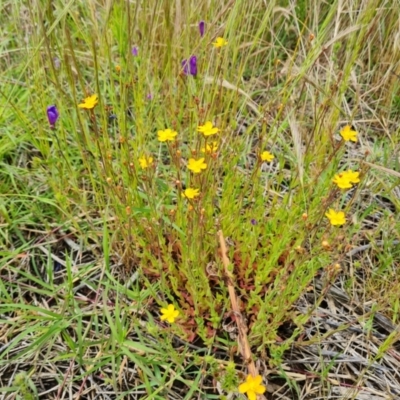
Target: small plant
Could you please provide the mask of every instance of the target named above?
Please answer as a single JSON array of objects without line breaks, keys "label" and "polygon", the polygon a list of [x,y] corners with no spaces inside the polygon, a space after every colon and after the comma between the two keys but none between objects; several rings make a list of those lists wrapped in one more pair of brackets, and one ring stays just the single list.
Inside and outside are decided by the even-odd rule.
[{"label": "small plant", "polygon": [[[397,338],[392,324],[398,324],[398,260],[399,226],[398,169],[399,131],[393,104],[398,103],[397,52],[399,7],[388,0],[331,2],[280,2],[234,1],[229,7],[221,2],[111,2],[69,2],[55,0],[49,5],[7,1],[1,8],[0,19],[9,39],[2,41],[0,130],[0,324],[4,346],[0,346],[0,386],[19,399],[46,397],[50,391],[60,398],[113,393],[119,398],[210,398],[236,396],[253,400],[276,386],[268,385],[264,368],[269,364],[271,379],[285,382],[277,396],[303,398],[307,392],[324,399],[337,396],[336,389],[372,387],[393,394],[390,360],[380,370],[386,379],[368,381]],[[345,363],[334,363],[353,343],[334,353],[326,349],[343,340],[334,336],[353,325],[350,337],[374,336],[374,347],[361,352],[368,360],[356,366],[361,376],[349,377]],[[352,304],[351,313],[334,325],[331,319],[350,310],[344,303]],[[288,362],[288,355],[304,360],[298,364]],[[340,288],[341,305],[332,303]],[[384,329],[375,332],[378,321],[385,321]],[[22,364],[28,372],[16,372]]]},{"label": "small plant", "polygon": [[25,372],[19,372],[15,377],[13,383],[16,393],[16,399],[21,400],[33,400],[37,398],[37,391],[35,386],[33,382]]}]

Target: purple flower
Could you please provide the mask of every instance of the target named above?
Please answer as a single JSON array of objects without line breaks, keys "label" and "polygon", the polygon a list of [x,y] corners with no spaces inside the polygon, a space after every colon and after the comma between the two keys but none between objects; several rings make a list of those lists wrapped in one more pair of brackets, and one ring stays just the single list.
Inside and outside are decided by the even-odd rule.
[{"label": "purple flower", "polygon": [[197,57],[195,56],[191,56],[188,63],[187,59],[184,59],[181,64],[183,69],[183,73],[186,75],[190,75],[195,76],[197,75]]},{"label": "purple flower", "polygon": [[148,93],[146,96],[147,100],[152,100],[153,98],[153,97],[152,93]]},{"label": "purple flower", "polygon": [[61,63],[60,59],[58,57],[54,57],[53,60],[55,69],[58,69],[56,70],[60,69]]},{"label": "purple flower", "polygon": [[200,36],[202,37],[204,36],[205,28],[205,20],[204,22],[203,20],[199,22],[199,28]]},{"label": "purple flower", "polygon": [[138,56],[138,52],[139,50],[137,46],[133,46],[132,48],[132,52],[131,50],[133,56],[136,56],[134,57]]},{"label": "purple flower", "polygon": [[251,219],[251,224],[253,225],[257,225],[257,220],[253,219]]},{"label": "purple flower", "polygon": [[49,123],[52,128],[54,127],[59,117],[59,113],[56,106],[54,105],[52,105],[47,107],[47,116]]}]

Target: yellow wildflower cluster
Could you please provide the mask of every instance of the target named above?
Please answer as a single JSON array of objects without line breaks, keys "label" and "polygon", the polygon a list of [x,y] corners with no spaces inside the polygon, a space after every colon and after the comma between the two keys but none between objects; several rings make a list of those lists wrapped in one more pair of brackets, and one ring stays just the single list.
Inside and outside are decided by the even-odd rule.
[{"label": "yellow wildflower cluster", "polygon": [[[335,175],[332,181],[341,189],[348,189],[352,188],[354,184],[360,183],[359,172],[350,170],[346,170]],[[329,209],[325,215],[333,226],[339,226],[344,225],[346,221],[346,217],[344,211],[337,211],[333,209]],[[350,141],[357,142],[358,138],[358,133],[350,125],[346,125],[340,130],[340,134],[344,141]]]},{"label": "yellow wildflower cluster", "polygon": [[[190,158],[188,162],[188,169],[195,174],[200,173],[207,168],[207,164],[204,157],[198,159]],[[219,133],[220,129],[214,126],[211,121],[207,121],[204,125],[199,125],[196,130],[201,133],[206,137]],[[167,128],[167,129],[158,131],[158,139],[160,142],[175,141],[176,137],[178,134],[177,132],[171,129]],[[204,153],[215,153],[218,148],[218,143],[215,141],[208,143],[200,150]],[[144,169],[148,168],[153,162],[153,157],[148,157],[142,156],[139,160],[140,166]],[[192,198],[196,197],[199,193],[194,194],[191,190],[199,190],[197,189],[186,189],[190,191],[183,195],[188,198]]]},{"label": "yellow wildflower cluster", "polygon": [[[360,183],[359,172],[350,170],[346,170],[335,175],[332,181],[341,189],[348,189],[353,187],[353,184]],[[336,211],[330,208],[325,215],[333,226],[340,226],[346,223],[345,213],[341,211]]]}]

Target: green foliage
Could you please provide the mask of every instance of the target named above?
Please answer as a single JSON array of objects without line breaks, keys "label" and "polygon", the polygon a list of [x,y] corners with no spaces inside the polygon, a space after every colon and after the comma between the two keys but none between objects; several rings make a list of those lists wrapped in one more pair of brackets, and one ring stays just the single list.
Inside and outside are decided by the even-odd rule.
[{"label": "green foliage", "polygon": [[16,374],[13,383],[16,395],[16,399],[27,400],[34,400],[37,396],[37,392],[36,388],[34,384],[27,374],[23,372]]},{"label": "green foliage", "polygon": [[238,377],[237,378],[236,364],[233,362],[229,362],[226,366],[221,383],[222,388],[223,390],[228,392],[232,391],[236,391],[237,388],[239,384]]}]

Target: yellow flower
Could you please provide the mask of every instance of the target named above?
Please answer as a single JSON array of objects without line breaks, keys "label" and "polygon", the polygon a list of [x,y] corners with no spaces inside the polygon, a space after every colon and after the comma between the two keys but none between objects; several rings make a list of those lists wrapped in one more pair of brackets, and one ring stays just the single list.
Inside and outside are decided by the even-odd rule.
[{"label": "yellow flower", "polygon": [[166,307],[168,308],[161,308],[160,310],[162,314],[160,318],[163,322],[165,320],[170,323],[174,323],[175,320],[178,316],[180,311],[176,310],[173,304],[170,304]]},{"label": "yellow flower", "polygon": [[187,198],[189,199],[193,199],[198,196],[199,196],[199,189],[189,188],[187,188],[182,194],[182,196]]},{"label": "yellow flower", "polygon": [[190,158],[188,164],[188,169],[194,173],[199,173],[203,170],[207,168],[207,164],[204,162],[204,158],[201,158],[197,160]]},{"label": "yellow flower", "polygon": [[340,226],[344,224],[345,224],[346,221],[344,212],[340,211],[338,212],[332,209],[329,209],[327,213],[325,215],[329,220],[332,226]]},{"label": "yellow flower", "polygon": [[264,161],[270,162],[274,159],[274,155],[267,151],[264,151],[261,155],[261,160]]},{"label": "yellow flower", "polygon": [[78,105],[79,108],[88,109],[93,109],[98,103],[98,95],[96,94],[93,95],[88,97],[84,99],[83,103],[82,103]]},{"label": "yellow flower", "polygon": [[225,39],[221,37],[217,37],[215,43],[214,41],[213,46],[216,48],[220,48],[227,45],[228,43]]},{"label": "yellow flower", "polygon": [[119,73],[121,72],[121,66],[120,65],[116,65],[115,68],[116,72]]},{"label": "yellow flower", "polygon": [[340,132],[340,134],[345,141],[350,141],[357,142],[357,137],[358,133],[352,129],[350,125],[346,125],[345,128],[344,126]]},{"label": "yellow flower", "polygon": [[354,173],[352,170],[348,170],[341,173],[341,175],[345,176],[348,181],[354,184],[360,182],[359,176],[359,172],[355,171]]},{"label": "yellow flower", "polygon": [[201,152],[206,153],[215,153],[218,149],[218,143],[214,141],[214,142],[207,143],[205,147],[201,149]]},{"label": "yellow flower", "polygon": [[339,188],[344,189],[351,188],[352,184],[360,182],[359,176],[359,172],[353,172],[352,170],[348,170],[335,175],[333,180],[334,184],[335,182]]},{"label": "yellow flower", "polygon": [[149,156],[141,156],[143,157],[139,158],[139,163],[142,169],[145,169],[152,165],[153,161],[153,157]]},{"label": "yellow flower", "polygon": [[170,129],[166,129],[164,130],[159,130],[158,133],[158,139],[160,142],[173,141],[174,141],[176,136],[177,136],[177,132]]},{"label": "yellow flower", "polygon": [[346,176],[345,176],[341,173],[335,175],[333,180],[332,181],[341,189],[347,189],[352,187],[352,185]]},{"label": "yellow flower", "polygon": [[263,394],[266,390],[265,386],[262,385],[262,376],[258,375],[254,377],[252,375],[248,375],[246,379],[246,382],[241,384],[238,389],[240,393],[246,393],[249,400],[256,400],[257,395],[259,394]]},{"label": "yellow flower", "polygon": [[197,131],[203,133],[204,136],[208,136],[216,134],[219,132],[219,128],[215,127],[213,127],[213,125],[211,121],[207,121],[204,125],[199,125],[197,129]]}]

